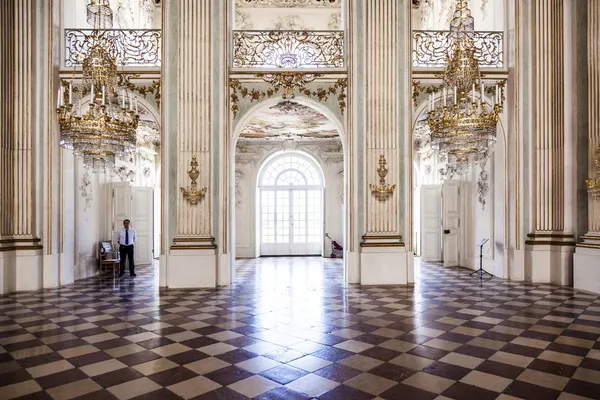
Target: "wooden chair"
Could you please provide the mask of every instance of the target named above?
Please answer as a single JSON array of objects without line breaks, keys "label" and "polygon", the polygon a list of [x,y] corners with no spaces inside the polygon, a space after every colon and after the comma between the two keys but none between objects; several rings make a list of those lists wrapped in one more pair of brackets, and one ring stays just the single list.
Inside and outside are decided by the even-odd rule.
[{"label": "wooden chair", "polygon": [[100,243],[100,273],[102,273],[108,266],[112,266],[113,272],[114,276],[119,267],[120,263],[119,253],[114,250],[110,241],[104,241]]}]

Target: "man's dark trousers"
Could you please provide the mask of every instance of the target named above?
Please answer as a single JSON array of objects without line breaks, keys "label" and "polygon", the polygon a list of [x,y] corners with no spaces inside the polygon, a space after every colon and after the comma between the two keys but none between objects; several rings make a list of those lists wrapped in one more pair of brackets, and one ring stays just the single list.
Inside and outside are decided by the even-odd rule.
[{"label": "man's dark trousers", "polygon": [[131,275],[134,274],[134,245],[120,245],[119,252],[120,250],[120,274],[125,274],[125,259],[127,255],[129,262],[129,271]]}]

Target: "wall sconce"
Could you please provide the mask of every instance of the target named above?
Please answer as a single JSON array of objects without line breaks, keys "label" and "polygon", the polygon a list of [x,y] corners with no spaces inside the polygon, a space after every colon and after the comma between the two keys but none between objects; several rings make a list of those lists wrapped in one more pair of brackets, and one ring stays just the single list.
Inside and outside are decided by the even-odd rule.
[{"label": "wall sconce", "polygon": [[594,166],[593,170],[592,177],[586,180],[588,191],[592,196],[594,198],[600,197],[600,146],[596,149],[595,155]]},{"label": "wall sconce", "polygon": [[192,180],[191,185],[187,190],[182,187],[180,188],[184,198],[192,205],[197,205],[204,197],[206,193],[207,188],[198,189],[197,184],[197,179],[199,175],[199,171],[197,167],[198,163],[195,155],[193,155],[192,160],[190,164],[192,168],[188,171],[188,175]]},{"label": "wall sconce", "polygon": [[371,184],[369,186],[373,196],[374,196],[380,201],[386,201],[393,195],[396,185],[389,185],[385,183],[385,178],[388,172],[386,165],[387,163],[384,155],[381,155],[379,161],[379,167],[377,170],[379,177],[380,177],[379,186]]}]

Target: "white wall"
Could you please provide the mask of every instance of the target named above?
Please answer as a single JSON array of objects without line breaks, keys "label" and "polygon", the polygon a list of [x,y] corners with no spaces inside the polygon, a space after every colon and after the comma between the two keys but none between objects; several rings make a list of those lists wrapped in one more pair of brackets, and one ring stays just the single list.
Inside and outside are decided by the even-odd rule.
[{"label": "white wall", "polygon": [[[412,9],[412,26],[413,30],[448,30],[450,21],[451,21],[456,3],[455,0],[431,0],[428,2],[422,0],[420,7],[416,9]],[[504,31],[504,0],[471,0],[468,4],[475,22],[475,31]]]},{"label": "white wall", "polygon": [[[256,211],[257,179],[260,168],[265,160],[271,155],[282,150],[281,144],[270,143],[257,146],[243,156],[236,151],[236,258],[254,258],[258,256],[256,234],[258,229]],[[334,240],[343,245],[343,172],[343,159],[338,156],[333,160],[317,150],[318,146],[312,142],[308,144],[298,144],[295,148],[311,155],[315,158],[324,172],[325,182],[325,230]],[[327,258],[331,253],[331,244],[329,240],[324,238],[324,254]],[[254,157],[248,157],[246,154],[254,154]]]},{"label": "white wall", "polygon": [[237,30],[342,30],[343,26],[340,8],[236,8],[235,12],[234,29]]},{"label": "white wall", "polygon": [[[161,7],[155,7],[152,0],[109,0],[110,6],[113,13],[113,29],[161,29]],[[89,1],[83,0],[62,0],[63,8],[63,27],[68,28],[92,29],[92,27],[87,23],[86,16],[86,7]]]}]

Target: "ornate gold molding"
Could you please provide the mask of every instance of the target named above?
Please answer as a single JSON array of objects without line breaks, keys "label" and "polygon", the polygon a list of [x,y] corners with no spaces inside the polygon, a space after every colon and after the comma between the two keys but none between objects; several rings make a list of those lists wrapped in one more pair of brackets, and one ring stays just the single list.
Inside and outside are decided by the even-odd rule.
[{"label": "ornate gold molding", "polygon": [[127,87],[129,90],[137,92],[145,98],[149,95],[153,95],[156,103],[158,107],[160,107],[161,95],[161,83],[160,79],[156,80],[152,80],[151,85],[137,85],[131,82],[131,78],[139,78],[140,74],[135,74],[120,73],[118,76],[118,85],[120,86]]},{"label": "ornate gold molding", "polygon": [[39,250],[43,248],[40,238],[11,238],[7,239],[0,239],[0,252],[12,251],[27,250]]},{"label": "ornate gold molding", "polygon": [[208,250],[215,249],[218,247],[214,243],[214,237],[179,237],[173,239],[174,245],[173,243],[170,247],[171,250]]},{"label": "ornate gold molding", "polygon": [[188,176],[190,177],[191,181],[191,186],[186,189],[182,187],[180,189],[183,194],[184,199],[185,199],[192,205],[197,205],[204,197],[206,193],[207,188],[198,189],[197,180],[199,176],[198,163],[195,155],[192,156],[192,161],[190,162],[191,168],[188,172]]},{"label": "ornate gold molding", "polygon": [[577,246],[576,247],[584,248],[599,249],[600,249],[600,245],[592,244],[583,243],[579,243],[575,245]]},{"label": "ornate gold molding", "polygon": [[322,74],[311,74],[292,72],[282,72],[280,73],[259,74],[255,75],[264,81],[272,86],[265,91],[243,86],[239,79],[230,79],[230,90],[231,110],[233,114],[233,118],[236,118],[239,111],[239,104],[240,98],[248,98],[252,102],[261,100],[265,98],[270,98],[279,93],[285,98],[293,98],[296,93],[301,94],[309,98],[313,98],[321,102],[326,102],[330,96],[337,96],[341,114],[344,115],[346,104],[346,100],[347,78],[339,78],[333,84],[326,87],[319,87],[313,90],[305,86],[315,81]]},{"label": "ornate gold molding", "polygon": [[526,245],[534,246],[541,245],[564,246],[575,246],[576,242],[567,239],[573,239],[575,238],[574,234],[548,233],[530,233],[526,236],[531,239],[525,241]]}]

